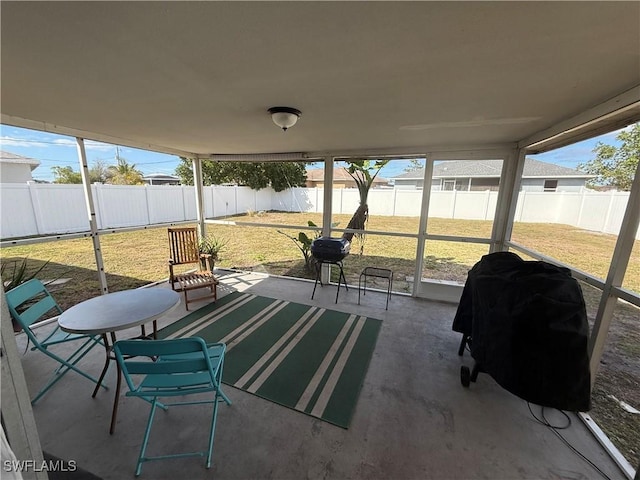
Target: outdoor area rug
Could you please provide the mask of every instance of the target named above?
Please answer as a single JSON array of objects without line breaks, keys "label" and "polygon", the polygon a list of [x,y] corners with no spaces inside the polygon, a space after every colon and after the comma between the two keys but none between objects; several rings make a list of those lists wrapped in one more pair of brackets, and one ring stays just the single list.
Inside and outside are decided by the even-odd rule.
[{"label": "outdoor area rug", "polygon": [[201,337],[207,342],[224,342],[227,346],[223,376],[224,383],[348,429],[375,345],[381,324],[381,320],[246,293],[234,292],[189,314],[158,332],[158,338]]}]

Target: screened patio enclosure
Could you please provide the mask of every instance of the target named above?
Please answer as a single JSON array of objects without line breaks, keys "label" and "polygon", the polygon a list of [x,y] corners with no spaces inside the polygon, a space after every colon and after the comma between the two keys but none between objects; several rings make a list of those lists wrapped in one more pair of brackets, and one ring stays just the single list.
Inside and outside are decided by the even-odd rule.
[{"label": "screened patio enclosure", "polygon": [[[422,267],[430,242],[461,242],[481,245],[488,252],[510,250],[535,258],[557,261],[511,239],[525,155],[553,150],[640,121],[640,4],[633,2],[53,2],[2,2],[1,9],[2,99],[1,123],[76,137],[97,264],[104,292],[108,289],[101,264],[99,239],[88,181],[85,139],[172,154],[192,159],[199,228],[210,222],[203,213],[201,161],[320,161],[325,167],[322,234],[339,236],[345,229],[332,228],[332,181],[335,162],[357,158],[426,158],[424,185],[430,185],[434,162],[452,160],[503,160],[500,184],[490,236],[474,238],[429,230],[430,189],[422,190],[420,219],[415,234],[415,279],[422,279]],[[640,176],[637,171],[606,279],[570,267],[574,276],[602,291],[590,342],[591,370],[596,373],[617,299],[640,306],[640,295],[622,287],[640,218]],[[413,282],[411,296],[457,302],[461,286],[426,280]],[[273,124],[267,110],[280,104],[301,110],[299,122],[285,132]],[[394,232],[372,231],[372,235],[390,235]]]}]

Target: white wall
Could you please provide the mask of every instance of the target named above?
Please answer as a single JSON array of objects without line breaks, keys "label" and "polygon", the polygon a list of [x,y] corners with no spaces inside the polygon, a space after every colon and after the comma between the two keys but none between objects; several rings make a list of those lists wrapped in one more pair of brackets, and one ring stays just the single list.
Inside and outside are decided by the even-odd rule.
[{"label": "white wall", "polygon": [[[556,189],[557,192],[582,192],[585,188],[585,179],[567,178],[558,178],[557,181],[558,181]],[[521,181],[521,191],[531,191],[544,192],[544,184],[545,180],[552,180],[552,177],[547,177],[546,179],[542,178],[526,178]]]},{"label": "white wall", "polygon": [[[85,232],[89,229],[82,185],[48,184],[0,184],[0,238],[5,239],[29,236]],[[127,186],[94,184],[93,188],[98,229],[111,229],[196,220],[195,188],[186,186]],[[627,192],[538,192],[522,191],[519,195],[514,221],[569,224],[584,229],[613,234],[618,233],[629,196]],[[255,191],[245,187],[223,186],[204,186],[205,217],[211,218],[265,210],[274,210],[298,212],[323,212],[323,188],[295,188],[277,193],[270,189]],[[492,220],[495,214],[498,191],[431,191],[429,215],[433,217],[459,219]],[[422,190],[386,189],[372,189],[369,194],[370,214],[388,216],[419,216],[422,197]],[[353,214],[359,204],[358,189],[333,189],[333,213]]]},{"label": "white wall", "polygon": [[0,163],[0,182],[5,183],[25,183],[33,180],[31,172],[31,165],[23,163]]}]

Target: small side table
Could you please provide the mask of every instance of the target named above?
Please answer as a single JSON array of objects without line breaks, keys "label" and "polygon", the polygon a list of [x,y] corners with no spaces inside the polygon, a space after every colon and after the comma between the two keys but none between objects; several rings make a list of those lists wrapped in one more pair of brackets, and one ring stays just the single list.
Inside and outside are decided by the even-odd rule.
[{"label": "small side table", "polygon": [[381,268],[375,267],[365,267],[360,275],[359,280],[358,303],[360,306],[360,291],[362,290],[364,295],[366,295],[366,283],[368,277],[372,277],[386,279],[388,283],[386,305],[386,309],[388,309],[388,305],[391,293],[393,281],[393,274],[392,270],[388,269]]}]

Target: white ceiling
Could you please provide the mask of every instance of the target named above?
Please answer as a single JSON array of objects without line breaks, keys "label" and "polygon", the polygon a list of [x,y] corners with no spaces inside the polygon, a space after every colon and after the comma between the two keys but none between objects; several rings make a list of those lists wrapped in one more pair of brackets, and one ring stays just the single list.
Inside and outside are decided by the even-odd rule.
[{"label": "white ceiling", "polygon": [[[168,152],[236,154],[287,152],[415,151],[436,146],[494,145],[514,144],[605,102],[609,111],[640,100],[640,2],[5,2],[1,8],[1,122]],[[272,123],[266,109],[280,104],[302,110],[299,123],[284,134]],[[624,105],[609,100],[626,93]]]}]

